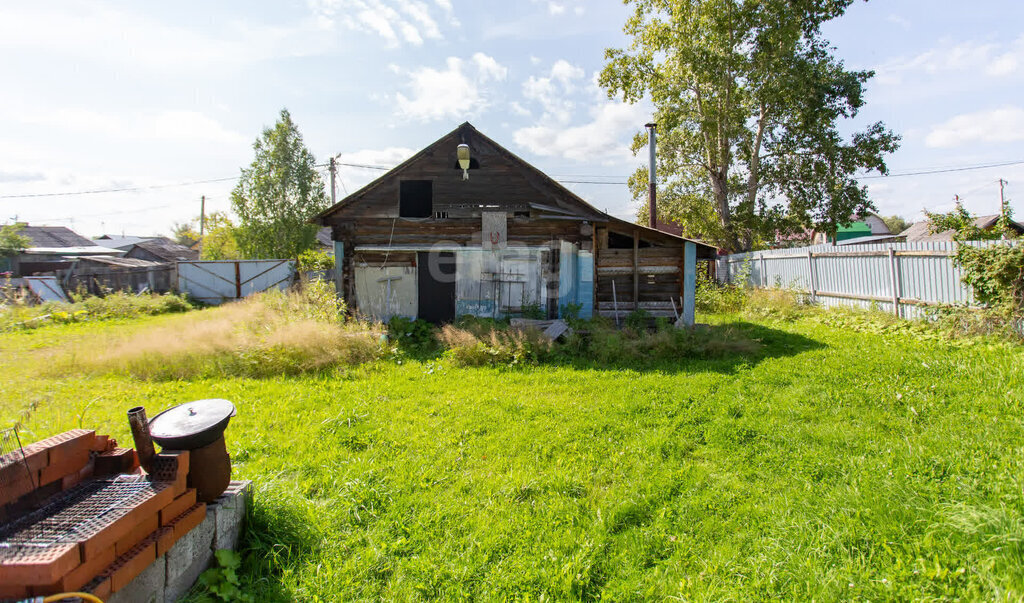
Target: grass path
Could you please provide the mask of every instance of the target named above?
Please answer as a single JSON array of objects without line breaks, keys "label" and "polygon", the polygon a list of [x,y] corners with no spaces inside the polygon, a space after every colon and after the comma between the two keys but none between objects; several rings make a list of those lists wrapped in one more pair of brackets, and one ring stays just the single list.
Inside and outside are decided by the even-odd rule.
[{"label": "grass path", "polygon": [[34,439],[83,424],[130,441],[124,411],[143,403],[151,413],[192,398],[226,397],[240,410],[227,433],[237,476],[256,480],[257,494],[247,536],[243,580],[257,600],[450,599],[641,599],[675,597],[688,600],[1021,598],[1024,594],[1024,350],[1002,346],[956,346],[897,337],[843,332],[806,320],[741,326],[764,345],[758,355],[712,361],[692,360],[638,367],[596,367],[581,363],[520,369],[456,368],[445,362],[383,361],[330,375],[291,378],[140,381],[124,377],[36,377],[49,345],[91,336],[108,327],[87,324],[42,328],[30,334],[0,334],[0,367],[6,376],[0,399],[0,422],[23,418]]}]

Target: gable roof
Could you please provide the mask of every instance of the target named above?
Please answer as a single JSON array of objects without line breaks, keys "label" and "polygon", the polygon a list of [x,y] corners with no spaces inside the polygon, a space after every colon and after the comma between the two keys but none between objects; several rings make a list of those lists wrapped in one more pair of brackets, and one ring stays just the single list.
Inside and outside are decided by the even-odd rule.
[{"label": "gable roof", "polygon": [[136,243],[134,247],[144,250],[169,262],[176,261],[189,261],[198,259],[198,252],[186,246],[179,244],[164,237],[157,237]]},{"label": "gable roof", "polygon": [[109,235],[105,234],[94,240],[98,241],[102,241],[102,245],[113,248],[120,249],[128,248],[140,242],[153,239],[155,237],[128,236]]},{"label": "gable roof", "polygon": [[[923,241],[946,242],[954,240],[955,230],[949,230],[937,233],[931,233],[931,222],[928,220],[923,220],[915,223],[899,234],[906,237],[907,242]],[[974,219],[974,226],[979,229],[986,230],[993,227],[999,219],[999,214],[980,216]],[[1016,222],[1012,222],[1011,227],[1019,233],[1024,233],[1024,224]]]},{"label": "gable roof", "polygon": [[78,234],[64,226],[37,226],[25,225],[17,234],[29,238],[32,242],[30,247],[47,248],[78,247],[97,246],[95,242]]},{"label": "gable roof", "polygon": [[556,198],[580,214],[594,220],[606,220],[611,217],[592,206],[574,193],[501,145],[479,132],[470,122],[465,122],[365,186],[349,195],[314,217],[312,221],[324,224],[328,217],[347,207],[384,184],[397,177],[424,158],[434,154],[437,150],[454,151],[455,147],[452,142],[466,142],[472,146],[474,139],[489,145],[498,153],[519,167],[532,178],[532,182],[536,187],[545,189]]}]

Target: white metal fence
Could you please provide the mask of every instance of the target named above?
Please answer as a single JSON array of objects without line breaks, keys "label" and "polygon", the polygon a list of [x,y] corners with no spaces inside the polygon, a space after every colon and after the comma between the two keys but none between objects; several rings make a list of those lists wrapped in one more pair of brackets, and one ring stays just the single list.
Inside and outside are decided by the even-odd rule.
[{"label": "white metal fence", "polygon": [[193,298],[208,304],[218,304],[234,299],[238,299],[273,288],[284,289],[291,284],[295,276],[295,260],[230,260],[228,261],[200,261],[178,262],[177,267],[178,278],[177,283],[179,292],[186,292]]},{"label": "white metal fence", "polygon": [[[817,302],[827,306],[838,305],[872,306],[909,318],[920,317],[928,306],[943,304],[969,304],[974,301],[970,288],[962,283],[960,270],[953,262],[958,242],[919,242],[844,246],[822,245],[799,248],[769,250],[730,255],[718,260],[718,279],[728,282],[736,282],[745,275],[750,285],[761,287],[786,287],[805,291]],[[1005,241],[973,241],[964,244],[981,247],[1014,243]]]}]

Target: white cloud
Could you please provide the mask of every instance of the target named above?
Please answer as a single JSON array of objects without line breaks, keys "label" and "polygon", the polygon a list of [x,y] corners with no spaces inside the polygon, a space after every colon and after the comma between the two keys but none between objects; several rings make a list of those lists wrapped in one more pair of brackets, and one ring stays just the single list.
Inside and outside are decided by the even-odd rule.
[{"label": "white cloud", "polygon": [[931,75],[947,72],[962,72],[981,73],[994,77],[1003,77],[1014,74],[1024,60],[1024,35],[1009,43],[1000,43],[969,41],[954,43],[948,39],[940,42],[940,46],[909,58],[898,59],[882,66],[879,70],[879,78],[889,83],[898,83],[902,81],[902,75],[909,73],[925,73]]},{"label": "white cloud", "polygon": [[547,76],[530,76],[522,85],[523,96],[527,99],[538,103],[542,106],[544,113],[541,120],[563,124],[568,123],[571,119],[575,104],[570,98],[576,87],[576,80],[582,79],[585,74],[583,69],[560,58],[552,67]]},{"label": "white cloud", "polygon": [[555,15],[563,14],[567,8],[563,5],[559,4],[555,2],[548,2],[548,9],[550,14]]},{"label": "white cloud", "polygon": [[472,61],[477,66],[482,81],[492,80],[497,81],[504,81],[507,75],[507,68],[501,65],[493,58],[480,52],[478,52],[472,55]]},{"label": "white cloud", "polygon": [[[323,27],[332,28],[337,22],[350,30],[370,33],[382,37],[388,47],[398,47],[403,42],[416,46],[422,45],[425,39],[444,39],[439,26],[431,12],[431,7],[421,0],[307,0],[315,18]],[[453,26],[459,25],[451,15],[451,2],[444,0],[434,2],[446,15]]]},{"label": "white cloud", "polygon": [[631,137],[649,117],[649,110],[641,105],[633,105],[612,101],[607,101],[591,108],[590,113],[591,121],[584,125],[572,127],[550,126],[534,126],[517,130],[514,134],[514,142],[539,156],[555,156],[582,162],[595,160],[610,164],[628,161],[633,157],[630,147]]},{"label": "white cloud", "polygon": [[403,147],[390,147],[382,149],[365,149],[340,154],[337,159],[339,166],[338,173],[339,183],[338,190],[339,198],[352,193],[384,174],[384,170],[377,170],[358,166],[376,166],[390,169],[398,165],[413,155],[417,151]]},{"label": "white cloud", "polygon": [[997,109],[958,115],[941,124],[934,126],[925,139],[927,146],[942,148],[956,147],[968,143],[999,143],[1024,141],[1024,109],[1012,106],[1006,106]]},{"label": "white cloud", "polygon": [[506,77],[507,69],[492,58],[482,53],[475,53],[469,63],[457,57],[449,57],[446,61],[446,68],[442,70],[424,67],[411,72],[409,86],[412,92],[411,97],[398,92],[395,97],[400,115],[411,118],[426,121],[452,117],[465,119],[477,114],[490,105],[484,85],[492,81],[501,81]]}]

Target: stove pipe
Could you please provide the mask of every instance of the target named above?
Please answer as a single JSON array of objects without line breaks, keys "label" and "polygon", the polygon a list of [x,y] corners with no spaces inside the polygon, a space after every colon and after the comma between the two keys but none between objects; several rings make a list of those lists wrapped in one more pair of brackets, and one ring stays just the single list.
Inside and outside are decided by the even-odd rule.
[{"label": "stove pipe", "polygon": [[656,123],[648,123],[644,126],[648,129],[649,135],[649,227],[652,229],[657,229],[657,213],[656,190]]},{"label": "stove pipe", "polygon": [[147,472],[151,472],[152,461],[155,455],[155,450],[148,423],[144,407],[139,406],[131,409],[127,412],[128,419],[140,464]]}]

